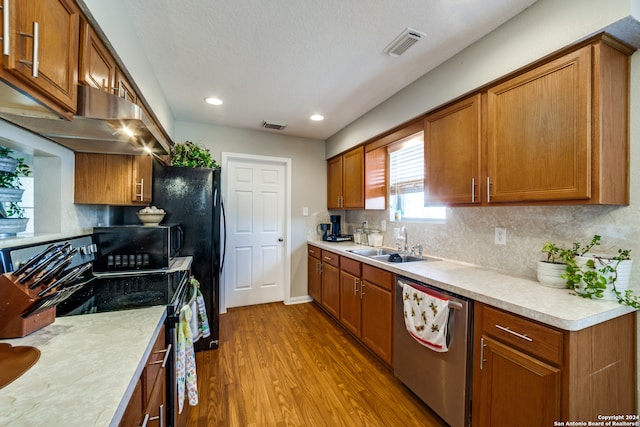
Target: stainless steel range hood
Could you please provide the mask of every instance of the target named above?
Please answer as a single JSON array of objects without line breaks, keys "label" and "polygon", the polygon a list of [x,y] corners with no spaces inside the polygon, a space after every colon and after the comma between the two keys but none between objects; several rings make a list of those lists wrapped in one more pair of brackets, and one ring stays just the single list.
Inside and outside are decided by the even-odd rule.
[{"label": "stainless steel range hood", "polygon": [[77,152],[144,155],[147,148],[157,155],[168,154],[171,144],[163,134],[139,106],[127,100],[97,89],[82,85],[78,85],[78,110],[72,121],[64,119],[6,84],[2,83],[0,87],[0,118],[24,128]]}]

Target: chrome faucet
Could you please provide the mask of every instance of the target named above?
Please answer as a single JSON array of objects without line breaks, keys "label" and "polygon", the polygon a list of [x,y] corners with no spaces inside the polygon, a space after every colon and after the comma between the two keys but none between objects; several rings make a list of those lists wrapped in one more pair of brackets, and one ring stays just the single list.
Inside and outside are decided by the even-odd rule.
[{"label": "chrome faucet", "polygon": [[407,231],[405,226],[404,225],[401,229],[401,233],[403,233],[404,243],[404,253],[407,254],[409,249],[408,242],[408,238]]}]

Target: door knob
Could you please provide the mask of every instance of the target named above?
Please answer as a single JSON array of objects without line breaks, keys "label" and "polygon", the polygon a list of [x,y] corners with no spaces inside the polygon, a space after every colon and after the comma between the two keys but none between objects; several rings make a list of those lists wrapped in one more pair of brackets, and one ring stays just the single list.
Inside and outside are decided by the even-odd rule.
[{"label": "door knob", "polygon": [[282,237],[278,239],[279,242],[283,242],[284,240]]}]

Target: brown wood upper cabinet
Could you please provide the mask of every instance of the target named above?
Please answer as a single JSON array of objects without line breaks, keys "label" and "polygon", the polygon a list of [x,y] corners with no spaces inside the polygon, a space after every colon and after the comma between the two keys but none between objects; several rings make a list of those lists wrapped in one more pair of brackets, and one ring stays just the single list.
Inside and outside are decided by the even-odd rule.
[{"label": "brown wood upper cabinet", "polygon": [[481,203],[481,172],[480,168],[481,140],[481,94],[476,94],[433,113],[427,115],[424,121],[424,141],[425,171],[424,194],[425,205],[436,204]]},{"label": "brown wood upper cabinet", "polygon": [[629,56],[632,50],[602,35],[580,47],[517,75],[488,89],[486,93],[487,135],[486,179],[487,203],[553,201],[573,201],[577,203],[604,204],[628,204],[629,148],[628,136],[629,98]]},{"label": "brown wood upper cabinet", "polygon": [[364,209],[364,147],[358,147],[339,156],[330,159],[327,164],[327,181],[328,185],[327,194],[327,201],[328,209]]},{"label": "brown wood upper cabinet", "polygon": [[7,8],[2,11],[9,19],[9,37],[3,40],[3,67],[0,71],[0,78],[65,117],[71,118],[77,107],[79,11],[73,0],[24,0],[20,1],[10,0]]},{"label": "brown wood upper cabinet", "polygon": [[112,93],[113,92],[117,66],[115,60],[92,28],[86,21],[82,21],[81,26],[80,49],[79,76],[79,83]]},{"label": "brown wood upper cabinet", "polygon": [[152,194],[152,156],[141,156],[106,154],[84,153],[75,153],[75,184],[74,203],[81,204],[100,204],[126,206],[146,205],[151,202]]}]

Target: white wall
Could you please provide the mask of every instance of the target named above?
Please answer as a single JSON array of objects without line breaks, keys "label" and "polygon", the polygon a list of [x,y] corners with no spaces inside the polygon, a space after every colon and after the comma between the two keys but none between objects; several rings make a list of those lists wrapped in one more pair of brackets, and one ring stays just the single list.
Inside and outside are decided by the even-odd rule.
[{"label": "white wall", "polygon": [[[221,152],[239,153],[292,159],[291,230],[291,294],[292,298],[307,296],[306,243],[310,230],[315,228],[315,223],[319,222],[318,217],[326,218],[326,184],[325,145],[324,141],[278,135],[278,133],[249,130],[186,122],[175,122],[175,142],[191,141],[209,149],[216,161],[221,164]],[[303,207],[308,207],[309,217],[302,216]]]}]

